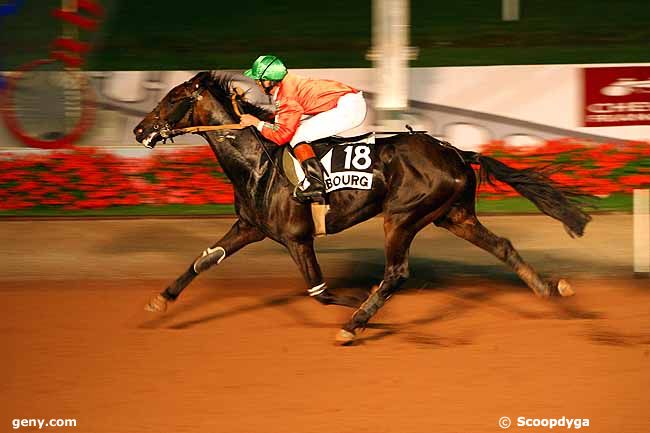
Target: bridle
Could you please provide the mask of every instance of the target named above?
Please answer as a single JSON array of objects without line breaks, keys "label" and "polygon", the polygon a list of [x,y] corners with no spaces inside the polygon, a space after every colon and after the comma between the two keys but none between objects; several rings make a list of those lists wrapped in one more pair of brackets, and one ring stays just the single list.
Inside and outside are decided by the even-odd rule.
[{"label": "bridle", "polygon": [[[175,101],[169,101],[168,104],[174,105],[164,124],[161,124],[159,114],[154,117],[156,121],[153,125],[153,129],[158,132],[163,139],[163,145],[169,138],[173,143],[173,137],[189,133],[195,133],[208,132],[222,130],[238,130],[246,128],[238,123],[213,126],[197,126],[175,129],[176,124],[186,117],[189,111],[189,118],[192,119],[194,114],[195,103],[203,98],[202,93],[208,88],[204,85],[197,83],[193,92],[189,95],[181,98]],[[231,102],[236,115],[240,118],[242,114],[239,108],[237,99],[243,96],[244,92],[236,87],[231,95]],[[229,136],[223,136],[220,141],[224,141],[222,140]],[[153,148],[153,146],[145,145],[146,147]]]},{"label": "bridle", "polygon": [[[212,126],[197,126],[175,129],[174,126],[190,112],[190,121],[193,117],[195,103],[204,97],[200,95],[208,88],[204,85],[197,83],[194,90],[191,94],[171,103],[179,104],[172,111],[164,125],[160,126],[156,121],[153,126],[154,130],[159,131],[160,136],[163,137],[163,145],[169,138],[173,143],[173,137],[189,133],[200,133],[217,131],[238,130],[248,128],[238,123],[234,124],[227,124]],[[238,99],[243,97],[245,92],[236,86],[230,96],[232,107],[237,117],[241,117],[242,113],[240,109]],[[266,149],[263,143],[261,143],[261,148],[276,170],[280,171],[276,163]],[[235,139],[233,135],[226,134],[218,136],[217,141],[222,142],[228,139]],[[159,120],[159,116],[156,115],[154,119]],[[144,145],[150,149],[154,146]]]}]

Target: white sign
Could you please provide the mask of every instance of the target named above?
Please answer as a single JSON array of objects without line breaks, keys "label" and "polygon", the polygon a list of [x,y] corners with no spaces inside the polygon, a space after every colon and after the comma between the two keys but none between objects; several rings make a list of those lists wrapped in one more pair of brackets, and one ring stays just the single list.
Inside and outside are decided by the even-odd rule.
[{"label": "white sign", "polygon": [[370,143],[349,143],[342,145],[336,145],[320,160],[325,169],[324,178],[327,193],[333,191],[346,188],[353,189],[363,189],[367,190],[371,189],[373,176],[372,167],[375,154],[374,149]]}]

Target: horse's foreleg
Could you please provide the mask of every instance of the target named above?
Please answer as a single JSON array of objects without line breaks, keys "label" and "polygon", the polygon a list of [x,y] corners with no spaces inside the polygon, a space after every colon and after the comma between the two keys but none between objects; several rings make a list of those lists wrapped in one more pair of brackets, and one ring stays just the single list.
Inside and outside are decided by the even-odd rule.
[{"label": "horse's foreleg", "polygon": [[365,327],[368,322],[393,294],[399,289],[409,276],[408,257],[410,245],[416,233],[415,230],[397,226],[389,220],[384,221],[386,263],[384,277],[377,290],[372,293],[355,312],[350,319],[337,334],[336,341],[341,344],[351,343],[354,339],[356,329]]},{"label": "horse's foreleg", "polygon": [[562,296],[570,296],[574,293],[567,282],[563,279],[553,283],[545,282],[531,266],[525,262],[508,239],[497,236],[481,224],[475,215],[468,215],[465,210],[452,211],[444,220],[436,222],[436,224],[447,229],[454,234],[489,252],[511,267],[524,282],[539,296],[546,297],[556,293]]},{"label": "horse's foreleg", "polygon": [[167,302],[176,300],[185,287],[187,287],[196,276],[209,268],[222,262],[226,257],[231,255],[248,244],[262,240],[266,237],[256,227],[243,223],[239,219],[220,240],[202,252],[200,256],[193,262],[185,272],[181,275],[162,292],[151,300],[145,307],[145,310],[155,312],[161,312],[166,310]]},{"label": "horse's foreleg", "polygon": [[308,295],[325,305],[340,305],[355,308],[360,304],[360,300],[351,296],[343,295],[335,295],[329,291],[325,282],[313,248],[313,239],[302,242],[288,242],[286,246],[291,256],[298,267],[309,288],[307,291]]}]

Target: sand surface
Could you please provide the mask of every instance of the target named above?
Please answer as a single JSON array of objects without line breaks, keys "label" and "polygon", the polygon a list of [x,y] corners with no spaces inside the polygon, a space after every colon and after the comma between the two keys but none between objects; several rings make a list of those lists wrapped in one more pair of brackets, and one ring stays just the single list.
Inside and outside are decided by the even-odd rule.
[{"label": "sand surface", "polygon": [[[568,278],[578,295],[568,299],[537,299],[504,265],[486,253],[440,229],[428,228],[419,235],[411,250],[411,278],[402,293],[393,297],[351,348],[333,345],[335,333],[353,311],[340,307],[324,307],[304,295],[304,282],[284,248],[268,240],[252,245],[200,276],[163,316],[144,312],[143,304],[178,275],[233,223],[229,219],[48,221],[0,221],[0,313],[1,375],[0,431],[12,431],[13,418],[77,419],[77,428],[46,428],[42,431],[91,432],[358,433],[499,432],[498,419],[508,415],[514,424],[508,431],[563,431],[567,428],[517,428],[517,417],[589,419],[588,432],[646,432],[650,423],[650,281],[632,276],[632,216],[626,215],[596,216],[583,239],[571,240],[556,221],[540,216],[481,218],[495,233],[509,238],[525,259],[546,276]],[[366,290],[381,279],[383,262],[381,219],[375,219],[338,235],[317,240],[318,257],[330,287],[336,290]],[[15,431],[40,431],[36,426]]]}]

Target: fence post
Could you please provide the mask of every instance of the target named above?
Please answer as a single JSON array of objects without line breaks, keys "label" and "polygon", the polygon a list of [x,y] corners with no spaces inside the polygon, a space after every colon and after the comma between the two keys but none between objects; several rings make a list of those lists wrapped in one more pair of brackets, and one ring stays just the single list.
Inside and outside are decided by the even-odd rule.
[{"label": "fence post", "polygon": [[636,276],[650,276],[650,189],[635,189],[633,197],[634,204],[633,237],[634,272]]},{"label": "fence post", "polygon": [[518,21],[520,13],[519,12],[519,0],[502,0],[502,21]]},{"label": "fence post", "polygon": [[374,104],[376,109],[377,125],[381,125],[389,129],[399,126],[404,129],[400,120],[403,113],[408,107],[409,83],[409,60],[415,59],[417,55],[417,50],[409,46],[410,36],[410,0],[373,0],[372,5],[372,47],[366,58],[373,61],[374,72],[377,85],[377,96]]}]

